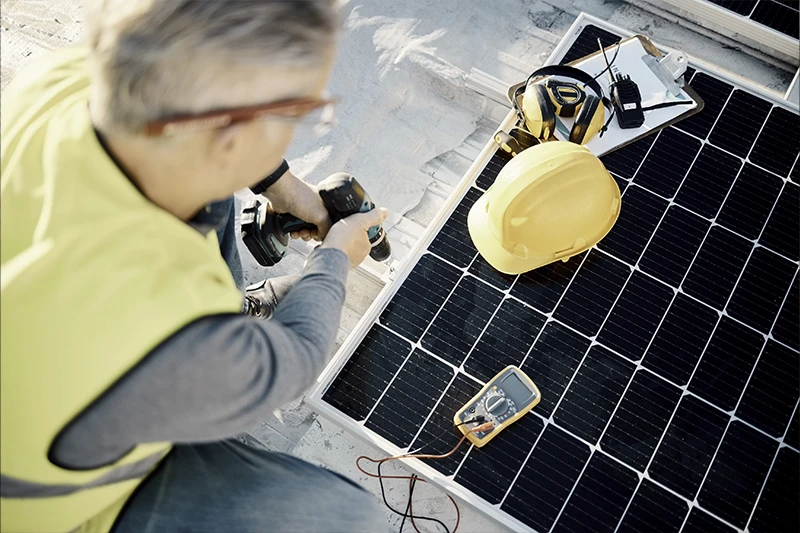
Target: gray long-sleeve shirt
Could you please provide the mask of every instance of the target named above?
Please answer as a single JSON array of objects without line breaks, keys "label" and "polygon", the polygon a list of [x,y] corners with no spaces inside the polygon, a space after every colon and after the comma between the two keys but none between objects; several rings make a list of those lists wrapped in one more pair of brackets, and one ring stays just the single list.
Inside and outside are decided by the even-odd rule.
[{"label": "gray long-sleeve shirt", "polygon": [[349,267],[349,258],[341,250],[320,248],[310,254],[301,278],[279,305],[272,320],[264,321],[241,315],[221,315],[205,317],[186,326],[157,347],[66,427],[53,444],[51,457],[56,463],[74,468],[90,468],[112,463],[138,443],[169,441],[177,443],[211,441],[234,436],[254,426],[277,407],[301,395],[321,371],[335,338],[345,295],[345,282]]}]

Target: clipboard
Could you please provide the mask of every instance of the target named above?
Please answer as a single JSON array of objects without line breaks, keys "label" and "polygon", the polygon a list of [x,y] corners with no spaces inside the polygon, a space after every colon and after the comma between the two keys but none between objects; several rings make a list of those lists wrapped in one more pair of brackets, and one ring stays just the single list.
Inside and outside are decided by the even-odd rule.
[{"label": "clipboard", "polygon": [[[702,99],[687,83],[682,87],[679,95],[671,95],[664,84],[641,58],[646,54],[658,60],[664,56],[645,35],[636,34],[604,49],[610,61],[613,57],[619,45],[619,53],[614,63],[622,73],[630,75],[640,88],[643,106],[661,101],[684,100],[693,102],[687,105],[679,105],[645,112],[645,122],[640,128],[623,130],[618,125],[616,118],[612,119],[603,137],[597,135],[585,146],[596,155],[601,156],[612,152],[700,112],[705,105]],[[606,66],[599,49],[596,52],[567,64],[580,69],[594,76],[600,73]],[[554,136],[547,140],[566,140],[574,120],[557,116]],[[509,87],[507,96],[513,105],[515,92],[526,85],[523,81]],[[609,83],[606,72],[596,79],[608,97]],[[521,108],[522,93],[517,98],[517,106]]]}]

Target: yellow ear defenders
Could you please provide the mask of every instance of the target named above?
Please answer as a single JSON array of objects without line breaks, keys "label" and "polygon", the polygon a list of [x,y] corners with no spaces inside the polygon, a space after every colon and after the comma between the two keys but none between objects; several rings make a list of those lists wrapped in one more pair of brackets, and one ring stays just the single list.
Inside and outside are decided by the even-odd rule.
[{"label": "yellow ear defenders", "polygon": [[[606,126],[604,106],[614,113],[609,100],[604,97],[600,86],[592,76],[577,68],[564,65],[542,67],[530,75],[524,87],[517,89],[513,100],[518,113],[530,133],[539,139],[546,140],[554,133],[556,116],[576,118],[569,135],[569,141],[579,144],[586,144],[599,132],[605,132]],[[579,84],[555,79],[551,76],[567,77],[582,82]],[[524,91],[520,108],[517,100],[521,91]],[[549,77],[543,82],[534,80],[544,76]],[[586,86],[595,94],[586,94]]]}]

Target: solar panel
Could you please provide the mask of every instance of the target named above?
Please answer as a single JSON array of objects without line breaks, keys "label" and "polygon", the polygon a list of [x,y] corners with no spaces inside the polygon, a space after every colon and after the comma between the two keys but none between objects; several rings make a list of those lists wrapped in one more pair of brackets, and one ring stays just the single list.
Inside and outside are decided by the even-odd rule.
[{"label": "solar panel", "polygon": [[[706,104],[703,112],[601,158],[623,191],[621,216],[609,235],[590,251],[519,276],[500,275],[478,255],[465,225],[469,209],[492,183],[510,156],[496,151],[387,303],[359,346],[322,392],[322,399],[345,417],[400,449],[420,449],[426,453],[446,453],[456,441],[455,433],[445,438],[454,414],[492,377],[510,363],[521,367],[541,389],[541,403],[484,447],[464,447],[448,459],[424,461],[444,477],[440,484],[458,489],[480,508],[500,511],[506,523],[539,531],[797,531],[796,499],[799,487],[798,402],[800,395],[800,353],[798,297],[800,190],[798,183],[797,114],[703,70],[690,69],[687,76]],[[595,51],[597,38],[611,45],[618,37],[602,28],[587,24],[561,60],[567,62]],[[536,142],[518,129],[513,132],[525,147]]]},{"label": "solar panel", "polygon": [[799,34],[800,16],[798,12],[800,8],[796,0],[707,0],[710,2],[744,17],[791,37],[798,38]]}]

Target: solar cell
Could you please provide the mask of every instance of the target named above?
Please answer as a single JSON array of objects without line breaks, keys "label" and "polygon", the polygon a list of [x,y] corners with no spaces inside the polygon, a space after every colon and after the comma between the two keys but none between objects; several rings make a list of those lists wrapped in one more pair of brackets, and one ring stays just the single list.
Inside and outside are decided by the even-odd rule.
[{"label": "solar cell", "polygon": [[509,364],[519,365],[527,353],[544,324],[546,317],[542,314],[514,299],[509,298],[504,300],[464,364],[465,370],[471,375],[484,382],[488,381]]},{"label": "solar cell", "polygon": [[588,353],[553,416],[556,423],[592,444],[596,444],[613,411],[630,381],[635,365],[612,353],[601,346],[595,344]]},{"label": "solar cell", "polygon": [[529,524],[536,524],[541,530],[548,531],[558,517],[574,486],[589,459],[590,453],[588,446],[552,424],[548,424],[514,483],[501,508],[513,516]]},{"label": "solar cell", "polygon": [[757,332],[723,315],[689,384],[689,390],[725,411],[731,411],[735,408],[764,344],[764,337]]},{"label": "solar cell", "polygon": [[647,466],[681,396],[681,389],[645,370],[638,370],[602,437],[601,446],[603,450],[641,472]]},{"label": "solar cell", "polygon": [[800,493],[800,454],[796,451],[784,447],[779,450],[774,464],[770,473],[748,527],[749,532],[754,533],[800,531],[800,515],[797,511],[796,495]]},{"label": "solar cell", "polygon": [[717,219],[717,223],[745,238],[754,240],[759,237],[780,193],[784,182],[777,176],[746,162],[743,168],[728,196]]},{"label": "solar cell", "polygon": [[706,480],[697,498],[702,507],[740,528],[744,528],[768,473],[778,447],[778,442],[735,420],[730,425],[707,475]]},{"label": "solar cell", "polygon": [[503,431],[503,439],[494,439],[491,444],[481,448],[473,447],[455,477],[455,481],[471,490],[489,502],[495,504],[500,503],[540,434],[545,424],[539,417],[524,417]]},{"label": "solar cell", "polygon": [[784,441],[787,445],[792,446],[796,449],[800,448],[800,440],[799,436],[800,430],[800,410],[796,406],[794,414],[791,420],[790,424],[784,437]]},{"label": "solar cell", "polygon": [[686,522],[682,530],[683,533],[733,533],[737,530],[733,528],[696,507],[691,510]]},{"label": "solar cell", "polygon": [[668,311],[643,360],[643,365],[677,384],[682,386],[688,383],[694,369],[702,354],[719,319],[719,315],[711,309],[680,292]]},{"label": "solar cell", "polygon": [[[537,531],[680,531],[684,532],[791,531],[798,529],[795,501],[799,482],[800,314],[799,305],[800,207],[796,114],[710,72],[692,69],[685,76],[706,103],[702,112],[601,158],[623,192],[621,216],[610,233],[592,250],[517,276],[499,274],[476,252],[465,224],[469,209],[492,183],[510,156],[498,150],[490,159],[393,294],[356,350],[322,392],[322,400],[395,446],[433,453],[448,452],[460,436],[452,427],[452,416],[506,365],[518,365],[543,392],[539,405],[482,448],[464,446],[447,459],[424,461],[483,505]],[[601,27],[586,25],[562,61],[567,62],[595,51],[598,36],[608,46],[618,38]],[[736,3],[718,1],[755,14],[765,0]],[[512,131],[525,147],[535,142],[519,130]]]},{"label": "solar cell", "polygon": [[632,360],[637,361],[641,359],[675,294],[671,288],[648,276],[639,271],[635,271],[616,302],[598,336],[598,342],[613,349]]},{"label": "solar cell", "polygon": [[780,438],[786,431],[788,422],[800,396],[800,360],[794,351],[772,340],[768,340],[749,382],[736,413],[740,417],[776,438]]},{"label": "solar cell", "polygon": [[763,24],[779,32],[787,35],[796,39],[800,36],[797,5],[795,4],[793,9],[783,4],[769,0],[761,0],[756,6],[751,16],[752,20]]},{"label": "solar cell", "polygon": [[635,183],[665,198],[670,198],[674,197],[684,178],[699,152],[701,147],[701,141],[675,128],[668,127],[659,134],[636,174],[634,178]]},{"label": "solar cell", "polygon": [[616,223],[608,235],[598,244],[598,248],[630,264],[636,264],[659,223],[667,208],[668,202],[636,184],[627,189],[622,198],[622,206],[620,215]]},{"label": "solar cell", "polygon": [[690,500],[693,500],[702,483],[705,473],[724,434],[729,416],[691,395],[685,395],[677,408],[648,469],[651,478]]},{"label": "solar cell", "polygon": [[613,532],[620,520],[638,484],[637,474],[614,461],[600,451],[594,453],[552,532],[581,532],[585,531],[602,532]]},{"label": "solar cell", "polygon": [[640,533],[644,531],[662,533],[675,532],[679,531],[689,511],[689,506],[683,499],[663,489],[649,480],[644,479],[638,489],[617,531],[621,533]]},{"label": "solar cell", "polygon": [[540,390],[547,390],[536,409],[543,417],[549,417],[561,397],[588,349],[591,341],[585,337],[557,322],[553,321],[547,323],[533,347],[532,351],[520,368],[534,379]]}]

